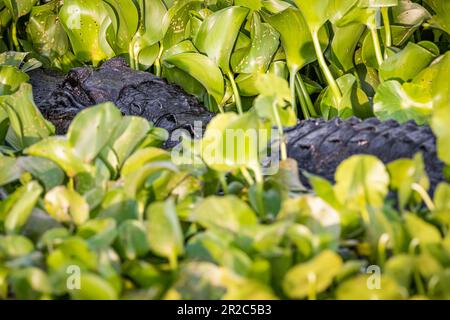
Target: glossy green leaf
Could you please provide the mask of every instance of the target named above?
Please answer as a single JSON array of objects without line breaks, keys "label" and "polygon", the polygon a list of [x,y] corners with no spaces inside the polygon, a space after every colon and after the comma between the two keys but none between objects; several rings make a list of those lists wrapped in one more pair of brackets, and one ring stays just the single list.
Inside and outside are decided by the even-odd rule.
[{"label": "glossy green leaf", "polygon": [[44,118],[33,100],[31,84],[23,83],[17,92],[9,96],[4,96],[0,97],[0,108],[3,108],[7,112],[11,127],[10,133],[7,137],[7,141],[16,149],[21,150],[55,133],[54,126]]},{"label": "glossy green leaf", "polygon": [[396,80],[402,82],[406,82],[411,80],[421,71],[427,67],[438,56],[426,47],[430,45],[435,47],[433,51],[437,50],[439,53],[439,49],[431,42],[420,42],[417,44],[409,42],[407,46],[400,52],[387,58],[379,68],[380,77],[385,81],[390,80]]},{"label": "glossy green leaf", "polygon": [[385,82],[380,85],[374,98],[374,105],[373,107],[375,115],[382,120],[394,119],[402,123],[412,120],[416,121],[419,124],[424,124],[428,122],[433,111],[433,102],[429,92],[419,85],[411,83],[406,83],[402,84],[395,80]]},{"label": "glossy green leaf", "polygon": [[209,16],[204,20],[194,40],[194,44],[198,48],[200,52],[204,53],[218,66],[227,74],[230,70],[230,60],[233,47],[237,39],[238,34],[242,24],[247,16],[249,10],[246,8],[234,6],[220,10]]},{"label": "glossy green leaf", "polygon": [[370,288],[370,285],[375,282],[369,277],[373,277],[377,275],[361,275],[351,279],[341,284],[337,290],[337,298],[341,300],[401,300],[406,298],[405,290],[398,285],[394,280],[387,276],[381,276],[379,289],[374,288]]},{"label": "glossy green leaf", "polygon": [[29,268],[18,269],[14,270],[10,276],[11,287],[17,295],[17,299],[25,299],[34,300],[42,298],[46,295],[51,293],[52,289],[51,283],[49,278],[47,274],[42,270],[38,268],[34,267],[27,267]]},{"label": "glossy green leaf", "polygon": [[434,226],[426,222],[417,216],[413,214],[406,214],[405,217],[406,226],[412,238],[416,239],[422,244],[428,244],[439,243],[442,239],[439,230]]},{"label": "glossy green leaf", "polygon": [[116,244],[119,253],[124,257],[129,260],[133,260],[146,254],[150,251],[150,247],[148,242],[146,229],[144,224],[138,221],[134,220],[128,220],[123,223],[119,226]]},{"label": "glossy green leaf", "polygon": [[64,55],[69,49],[69,40],[58,16],[57,8],[57,2],[51,2],[40,6],[36,6],[32,9],[29,21],[26,28],[28,38],[33,44],[34,49],[41,55],[49,59],[53,59]]},{"label": "glossy green leaf", "polygon": [[259,118],[256,113],[249,112],[241,116],[234,113],[226,113],[218,115],[209,123],[201,142],[201,155],[206,164],[212,168],[219,171],[230,171],[242,167],[246,167],[255,170],[259,170],[259,154],[266,149],[268,141],[270,137],[270,127]]},{"label": "glossy green leaf", "polygon": [[68,36],[77,59],[84,62],[91,62],[95,65],[104,60],[113,56],[113,51],[106,39],[106,31],[111,22],[108,12],[102,0],[67,0],[61,8],[59,12],[59,17]]},{"label": "glossy green leaf", "polygon": [[78,156],[86,163],[90,162],[99,154],[102,149],[108,142],[121,120],[122,116],[120,111],[113,103],[105,103],[84,110],[77,115],[72,122],[67,133],[67,137],[69,145]]},{"label": "glossy green leaf", "polygon": [[331,44],[332,54],[337,64],[346,72],[354,68],[354,56],[355,50],[365,29],[364,25],[355,23],[347,26],[334,28],[334,36]]},{"label": "glossy green leaf", "polygon": [[172,268],[176,268],[178,256],[184,253],[184,244],[183,235],[174,204],[172,200],[168,200],[165,202],[157,202],[153,203],[148,207],[146,212],[147,218],[147,232],[150,248],[157,255],[167,258]]},{"label": "glossy green leaf", "polygon": [[434,0],[425,0],[426,3],[433,9],[434,13],[430,21],[433,26],[438,28],[450,34],[450,4],[448,1]]},{"label": "glossy green leaf", "polygon": [[86,240],[90,247],[97,250],[106,249],[113,243],[117,235],[117,225],[114,219],[110,218],[98,218],[94,219],[91,219],[82,225],[78,228],[77,235]]},{"label": "glossy green leaf", "polygon": [[45,196],[44,202],[47,212],[59,222],[69,223],[72,222],[76,225],[81,225],[89,219],[89,207],[85,199],[75,191],[62,186],[59,186],[49,191]]},{"label": "glossy green leaf", "polygon": [[205,199],[199,205],[195,207],[190,216],[189,219],[209,229],[217,228],[237,232],[242,228],[246,226],[257,225],[257,218],[255,214],[252,210],[246,203],[234,196],[219,197],[213,196]]},{"label": "glossy green leaf", "polygon": [[118,297],[118,295],[114,288],[105,280],[99,276],[92,273],[82,272],[80,279],[80,289],[69,290],[71,297],[76,300],[116,300]]},{"label": "glossy green leaf", "polygon": [[108,11],[112,22],[112,27],[114,31],[114,42],[113,47],[117,48],[115,53],[119,54],[124,52],[128,52],[130,42],[137,30],[139,21],[139,13],[134,1],[132,0],[105,0],[105,7]]},{"label": "glossy green leaf", "polygon": [[[288,65],[291,69],[298,70],[307,64],[313,62],[317,59],[315,52],[312,38],[308,28],[307,22],[300,11],[294,8],[289,8],[273,16],[264,15],[264,19],[267,21],[279,32],[282,45],[286,53],[286,58]],[[326,47],[328,39],[325,31],[323,28],[319,35],[320,41],[323,47]]]},{"label": "glossy green leaf", "polygon": [[191,53],[187,52],[174,55],[166,58],[166,62],[175,66],[184,71],[201,83],[218,104],[220,104],[223,98],[225,91],[223,75],[220,70],[210,58],[198,53]]},{"label": "glossy green leaf", "polygon": [[0,207],[0,219],[5,216],[4,224],[5,230],[10,233],[18,233],[27,221],[31,214],[31,213],[43,191],[42,187],[36,181],[32,181],[17,189]]},{"label": "glossy green leaf", "polygon": [[93,172],[93,168],[83,162],[83,161],[70,146],[69,142],[63,137],[50,137],[39,142],[26,149],[25,153],[29,155],[46,158],[58,164],[66,173],[70,177],[75,177],[77,174]]},{"label": "glossy green leaf", "polygon": [[429,181],[426,173],[422,154],[418,154],[412,159],[400,159],[393,162],[389,163],[387,167],[391,177],[390,181],[392,188],[398,191],[399,204],[401,208],[405,207],[410,199],[413,192],[412,188],[414,183],[421,185],[427,191],[429,187]]},{"label": "glossy green leaf", "polygon": [[283,281],[283,288],[285,293],[291,298],[301,299],[312,293],[319,293],[327,289],[332,283],[333,279],[337,274],[343,263],[341,257],[332,251],[324,251],[310,261],[296,265],[287,273]]},{"label": "glossy green leaf", "polygon": [[345,203],[348,208],[362,208],[368,205],[375,207],[381,207],[388,192],[389,177],[385,167],[382,162],[373,156],[367,155],[356,155],[347,159],[340,164],[336,172],[335,177],[336,181],[335,190],[336,195],[341,203]]},{"label": "glossy green leaf", "polygon": [[0,67],[0,96],[13,94],[18,90],[21,85],[29,80],[29,76],[15,67],[6,65]]},{"label": "glossy green leaf", "polygon": [[3,4],[7,7],[10,13],[11,13],[15,20],[29,13],[34,5],[37,3],[37,0],[2,0]]},{"label": "glossy green leaf", "polygon": [[260,14],[254,13],[252,17],[252,22],[251,35],[252,41],[250,47],[246,49],[246,52],[243,58],[233,71],[238,73],[247,73],[266,72],[273,57],[279,46],[279,35],[272,26],[266,23],[261,23]]}]

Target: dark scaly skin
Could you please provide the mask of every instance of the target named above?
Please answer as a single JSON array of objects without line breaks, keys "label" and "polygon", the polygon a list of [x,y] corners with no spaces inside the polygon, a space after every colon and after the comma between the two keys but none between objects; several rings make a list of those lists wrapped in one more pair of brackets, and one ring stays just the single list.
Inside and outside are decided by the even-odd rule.
[{"label": "dark scaly skin", "polygon": [[[38,71],[30,73],[36,103],[45,117],[56,126],[58,134],[65,134],[70,123],[78,112],[87,107],[108,101],[112,102],[126,115],[134,115],[141,116],[153,122],[158,126],[166,129],[170,132],[180,128],[185,129],[193,134],[194,121],[201,121],[205,124],[209,122],[213,115],[209,112],[192,96],[184,92],[179,86],[171,84],[147,72],[135,71],[128,67],[124,59],[120,58],[115,58],[106,62],[98,69],[86,67],[72,69],[64,79],[57,85],[48,78],[52,77],[44,71]],[[44,84],[39,84],[41,76],[44,78]],[[61,81],[58,76],[54,76]]]},{"label": "dark scaly skin", "polygon": [[346,120],[336,119],[327,122],[321,119],[301,121],[296,127],[286,130],[288,155],[298,161],[300,169],[323,177],[333,182],[335,170],[342,161],[353,155],[360,154],[369,154],[377,157],[386,163],[402,158],[411,158],[418,152],[422,152],[427,172],[433,189],[440,182],[444,180],[443,171],[443,164],[438,158],[436,151],[436,140],[430,126],[419,126],[413,122],[401,124],[393,120],[382,122],[375,118],[368,119],[363,121],[356,118],[351,118]]},{"label": "dark scaly skin", "polygon": [[[74,116],[84,108],[106,101],[113,101],[124,114],[142,116],[171,132],[179,128],[186,129],[193,134],[194,121],[201,121],[204,128],[214,115],[204,109],[195,98],[185,93],[180,87],[170,84],[146,72],[135,71],[129,68],[123,59],[116,58],[104,63],[101,68],[95,70],[91,68],[74,68],[66,77],[44,70],[31,71],[31,78],[36,102],[46,118],[54,123],[59,134],[64,134]],[[337,167],[344,159],[356,154],[370,154],[380,158],[385,164],[400,158],[410,158],[418,152],[422,152],[433,189],[439,182],[444,180],[442,172],[443,166],[437,156],[435,138],[429,126],[419,126],[412,122],[401,125],[394,120],[382,122],[374,118],[363,121],[355,118],[345,120],[337,119],[327,122],[320,119],[302,121],[296,126],[286,130],[288,155],[297,160],[300,169],[326,178],[332,181]]]}]

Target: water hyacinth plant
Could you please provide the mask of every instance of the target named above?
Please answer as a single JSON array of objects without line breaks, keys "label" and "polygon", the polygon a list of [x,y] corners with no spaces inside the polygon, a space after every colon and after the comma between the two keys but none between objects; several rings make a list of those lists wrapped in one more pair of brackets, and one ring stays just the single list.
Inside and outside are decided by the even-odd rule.
[{"label": "water hyacinth plant", "polygon": [[[0,299],[444,299],[450,299],[450,183],[442,182],[433,190],[422,153],[388,163],[370,155],[354,155],[340,163],[332,181],[304,172],[310,186],[302,185],[296,161],[288,156],[285,129],[304,119],[374,118],[430,125],[437,139],[437,151],[447,173],[450,162],[450,85],[450,1],[438,0],[62,0],[0,0]],[[122,56],[133,69],[149,72],[179,85],[217,115],[209,122],[202,137],[181,142],[193,158],[174,157],[173,151],[164,148],[169,133],[144,118],[122,114],[111,101],[79,111],[65,135],[56,135],[54,125],[44,118],[34,100],[28,72],[41,66],[64,73],[83,65],[96,67],[113,57]],[[277,172],[268,176],[262,159],[271,151],[280,155]],[[242,131],[236,148],[227,131]],[[68,285],[67,277],[73,274],[79,275],[74,286]],[[251,136],[251,131],[270,133],[266,136]],[[275,136],[278,150],[269,138]],[[374,278],[380,287],[371,288]]]}]

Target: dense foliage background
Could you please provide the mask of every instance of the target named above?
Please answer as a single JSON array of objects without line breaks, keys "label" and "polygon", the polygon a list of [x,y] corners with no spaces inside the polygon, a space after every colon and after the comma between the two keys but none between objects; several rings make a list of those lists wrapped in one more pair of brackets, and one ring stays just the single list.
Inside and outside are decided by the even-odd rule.
[{"label": "dense foliage background", "polygon": [[[120,298],[243,299],[273,298],[312,299],[365,299],[450,298],[450,185],[442,182],[431,195],[421,154],[385,165],[375,157],[363,155],[350,157],[338,167],[335,185],[320,177],[309,176],[313,190],[307,191],[300,183],[295,161],[286,157],[282,128],[309,117],[372,117],[431,125],[437,137],[439,157],[450,164],[450,95],[449,76],[450,0],[320,0],[316,1],[244,0],[68,0],[62,1],[0,0],[0,46],[3,52],[0,61],[0,298],[40,299],[49,298],[112,299]],[[54,126],[43,118],[35,104],[26,72],[41,65],[65,72],[84,63],[96,66],[108,58],[123,55],[133,68],[150,71],[178,84],[204,102],[206,107],[218,114],[209,125],[203,139],[195,142],[185,139],[196,159],[174,159],[170,151],[159,149],[168,134],[142,118],[122,115],[110,102],[84,110],[74,120],[66,136],[54,136]],[[280,169],[276,175],[264,176],[260,156],[268,141],[248,146],[244,165],[225,152],[212,158],[195,149],[227,143],[225,135],[211,139],[210,132],[231,129],[267,129],[278,127],[282,147]]]}]

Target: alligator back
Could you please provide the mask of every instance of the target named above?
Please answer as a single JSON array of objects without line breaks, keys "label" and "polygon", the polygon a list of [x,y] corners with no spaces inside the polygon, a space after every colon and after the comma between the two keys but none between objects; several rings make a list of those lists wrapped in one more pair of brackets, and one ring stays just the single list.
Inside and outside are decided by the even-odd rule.
[{"label": "alligator back", "polygon": [[436,140],[429,126],[419,126],[413,122],[402,124],[392,120],[382,122],[375,118],[371,118],[363,121],[356,118],[351,118],[346,120],[336,119],[329,121],[318,119],[301,121],[297,126],[286,130],[288,155],[298,161],[299,168],[313,174],[319,175],[332,181],[337,167],[341,162],[352,155],[361,154],[369,154],[377,157],[386,163],[402,158],[411,158],[418,152],[422,152],[428,175],[433,189],[439,182],[444,180],[443,171],[443,163],[438,159],[436,151]]}]

